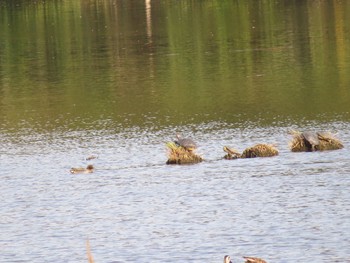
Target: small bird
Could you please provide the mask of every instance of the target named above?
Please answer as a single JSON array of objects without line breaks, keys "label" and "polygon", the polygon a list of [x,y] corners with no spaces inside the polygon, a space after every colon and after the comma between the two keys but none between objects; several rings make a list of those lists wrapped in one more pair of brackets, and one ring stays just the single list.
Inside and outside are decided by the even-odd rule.
[{"label": "small bird", "polygon": [[85,168],[71,168],[70,172],[73,174],[85,174],[92,173],[94,172],[94,168],[93,165],[89,165]]},{"label": "small bird", "polygon": [[242,257],[246,260],[245,263],[268,263],[264,260],[259,258],[253,257],[248,257],[244,256]]},{"label": "small bird", "polygon": [[189,151],[192,151],[196,149],[197,147],[197,145],[192,139],[188,138],[184,138],[179,134],[176,135],[177,140],[174,141],[177,145],[182,147]]},{"label": "small bird", "polygon": [[224,258],[224,263],[232,263],[231,259],[229,255],[225,255]]},{"label": "small bird", "polygon": [[86,156],[86,160],[91,160],[96,159],[99,157],[96,155],[91,155],[87,157]]},{"label": "small bird", "polygon": [[[259,258],[253,257],[248,257],[244,256],[242,257],[246,260],[245,263],[268,263],[264,260]],[[224,258],[224,263],[232,263],[231,259],[229,255],[225,255]]]}]

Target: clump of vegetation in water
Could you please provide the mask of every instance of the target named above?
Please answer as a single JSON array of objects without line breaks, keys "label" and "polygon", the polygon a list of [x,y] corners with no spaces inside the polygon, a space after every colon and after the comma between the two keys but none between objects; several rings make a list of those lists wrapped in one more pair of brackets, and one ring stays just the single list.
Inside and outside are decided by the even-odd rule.
[{"label": "clump of vegetation in water", "polygon": [[241,157],[241,154],[236,150],[232,148],[230,148],[226,146],[225,145],[223,149],[227,154],[223,157],[228,160],[236,159]]},{"label": "clump of vegetation in water", "polygon": [[278,151],[275,147],[274,145],[266,144],[258,144],[256,145],[248,148],[243,151],[241,158],[246,158],[265,157],[270,157],[278,155],[279,152]]},{"label": "clump of vegetation in water", "polygon": [[274,145],[266,144],[258,144],[256,145],[248,148],[244,150],[242,154],[240,154],[237,150],[230,148],[226,146],[225,145],[224,150],[227,154],[223,157],[229,160],[234,159],[241,158],[245,158],[266,157],[270,157],[278,155],[279,153],[275,146]]},{"label": "clump of vegetation in water", "polygon": [[168,159],[166,163],[169,164],[187,164],[198,163],[203,161],[203,158],[195,153],[193,149],[189,149],[180,145],[175,142],[169,142],[165,145],[168,147]]},{"label": "clump of vegetation in water", "polygon": [[291,133],[293,137],[291,142],[289,144],[291,151],[296,152],[321,151],[342,149],[344,147],[341,141],[335,137],[332,133],[328,132],[306,132],[292,131]]}]

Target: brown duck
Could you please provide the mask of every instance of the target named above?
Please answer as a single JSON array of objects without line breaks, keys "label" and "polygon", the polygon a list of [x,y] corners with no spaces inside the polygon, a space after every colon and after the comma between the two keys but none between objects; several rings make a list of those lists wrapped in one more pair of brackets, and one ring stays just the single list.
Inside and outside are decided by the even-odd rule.
[{"label": "brown duck", "polygon": [[253,257],[248,257],[244,256],[242,257],[246,260],[245,263],[268,263],[264,260],[259,258]]},{"label": "brown duck", "polygon": [[85,168],[71,168],[70,172],[73,174],[85,174],[92,173],[94,172],[94,168],[93,165],[89,165]]},{"label": "brown duck", "polygon": [[[264,260],[259,258],[253,257],[248,257],[244,256],[243,258],[246,260],[245,263],[268,263]],[[224,263],[232,263],[231,259],[229,255],[225,255],[224,258]]]}]

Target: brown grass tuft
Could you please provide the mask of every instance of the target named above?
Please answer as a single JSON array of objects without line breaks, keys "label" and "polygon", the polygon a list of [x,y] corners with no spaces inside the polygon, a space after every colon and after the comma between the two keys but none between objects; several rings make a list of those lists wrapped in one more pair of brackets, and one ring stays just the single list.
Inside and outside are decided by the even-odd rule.
[{"label": "brown grass tuft", "polygon": [[[319,141],[319,145],[315,146],[315,150],[323,151],[328,150],[335,150],[340,149],[344,147],[341,141],[338,139],[332,134],[328,132],[318,132],[317,134]],[[290,150],[294,152],[298,152],[313,151],[310,147],[306,142],[304,137],[303,137],[301,132],[296,131],[292,131],[291,133],[293,137],[291,141],[289,144]]]},{"label": "brown grass tuft", "polygon": [[175,143],[173,142],[169,142],[165,145],[168,147],[168,159],[166,163],[169,164],[189,164],[198,163],[202,161],[203,161],[202,157],[194,153],[194,151],[190,150],[187,149],[181,146],[179,146]]},{"label": "brown grass tuft", "polygon": [[244,150],[242,154],[241,154],[236,150],[235,149],[224,146],[223,150],[227,153],[224,157],[224,158],[229,160],[234,159],[241,158],[245,158],[266,157],[270,157],[278,155],[279,153],[277,149],[274,145],[266,144],[258,144],[256,145],[248,148]]},{"label": "brown grass tuft", "polygon": [[241,158],[246,158],[265,157],[270,157],[278,155],[279,153],[275,146],[268,144],[258,144],[256,145],[248,148],[243,151]]},{"label": "brown grass tuft", "polygon": [[95,262],[93,256],[91,252],[89,240],[87,240],[86,243],[87,255],[88,261],[89,263],[93,263]]},{"label": "brown grass tuft", "polygon": [[320,141],[319,150],[334,150],[341,149],[344,147],[341,141],[334,136],[333,134],[329,133],[318,133],[318,137]]},{"label": "brown grass tuft", "polygon": [[223,157],[228,160],[236,159],[241,157],[241,154],[236,150],[232,148],[230,148],[226,146],[224,146],[223,149],[227,154]]}]

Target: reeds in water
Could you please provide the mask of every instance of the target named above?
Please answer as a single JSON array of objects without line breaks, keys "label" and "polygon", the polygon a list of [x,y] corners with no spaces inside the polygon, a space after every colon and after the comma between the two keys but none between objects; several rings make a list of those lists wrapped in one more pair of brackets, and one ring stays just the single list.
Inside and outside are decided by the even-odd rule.
[{"label": "reeds in water", "polygon": [[318,137],[320,141],[320,147],[319,147],[321,151],[326,150],[334,150],[341,149],[344,147],[341,141],[338,139],[332,134],[328,132],[324,133],[318,133]]},{"label": "reeds in water", "polygon": [[223,149],[227,154],[223,157],[228,160],[236,159],[241,157],[241,154],[236,150],[232,148],[230,148],[226,146],[224,146]]},{"label": "reeds in water", "polygon": [[302,132],[296,131],[292,131],[291,133],[293,137],[289,144],[291,151],[296,152],[319,151],[334,150],[341,149],[344,147],[341,141],[335,137],[336,136],[329,132],[315,132],[315,137],[319,139],[317,145],[311,145],[305,137],[304,137]]},{"label": "reeds in water", "polygon": [[89,240],[86,241],[86,245],[87,253],[88,263],[93,263],[95,262],[92,254],[91,251]]},{"label": "reeds in water", "polygon": [[258,144],[256,145],[248,148],[243,151],[241,158],[246,158],[265,157],[270,157],[278,155],[279,153],[275,146],[274,145],[266,144]]},{"label": "reeds in water", "polygon": [[277,149],[274,145],[266,144],[258,144],[256,145],[248,148],[244,150],[242,154],[240,154],[237,150],[230,148],[226,146],[225,145],[224,150],[227,154],[223,158],[231,160],[229,159],[245,158],[266,157],[270,157],[278,155],[279,153]]},{"label": "reeds in water", "polygon": [[289,142],[289,146],[291,150],[291,151],[296,152],[308,151],[309,147],[307,147],[306,142],[306,141],[303,136],[301,132],[293,131],[291,132],[293,137],[291,142]]},{"label": "reeds in water", "polygon": [[168,147],[168,159],[166,163],[169,164],[189,164],[198,163],[203,161],[202,157],[196,154],[195,154],[193,150],[189,150],[183,147],[178,145],[174,142],[169,142],[165,145]]}]

